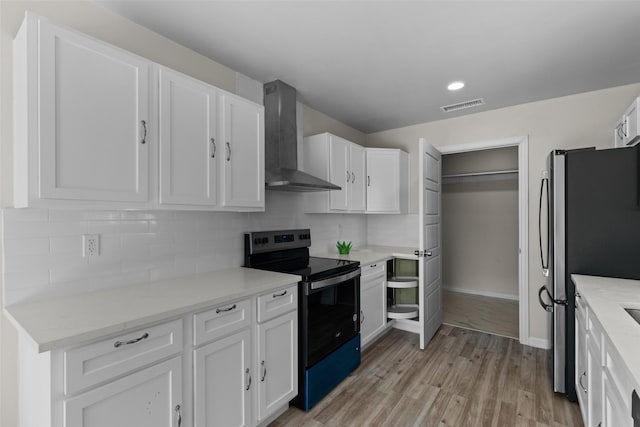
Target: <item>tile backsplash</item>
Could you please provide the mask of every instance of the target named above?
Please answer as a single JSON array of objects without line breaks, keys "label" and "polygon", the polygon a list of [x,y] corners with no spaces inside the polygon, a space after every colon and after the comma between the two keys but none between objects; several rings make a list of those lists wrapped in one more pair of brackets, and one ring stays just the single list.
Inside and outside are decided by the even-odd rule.
[{"label": "tile backsplash", "polygon": [[[180,211],[74,211],[39,209],[6,209],[2,211],[3,275],[3,300],[6,305],[163,279],[241,266],[243,262],[243,233],[247,231],[286,228],[311,228],[312,240],[311,253],[335,252],[335,240],[352,241],[355,246],[367,244],[367,221],[365,215],[329,214],[304,214],[302,193],[267,192],[265,213],[194,212]],[[87,258],[82,256],[82,238],[83,234],[100,234],[100,256]]]}]

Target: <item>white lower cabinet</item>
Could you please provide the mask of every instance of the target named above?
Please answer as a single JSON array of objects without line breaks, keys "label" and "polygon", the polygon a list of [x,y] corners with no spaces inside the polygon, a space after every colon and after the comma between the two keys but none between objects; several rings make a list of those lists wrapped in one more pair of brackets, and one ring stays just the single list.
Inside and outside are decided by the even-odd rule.
[{"label": "white lower cabinet", "polygon": [[259,379],[257,392],[258,396],[258,417],[256,421],[260,422],[266,419],[297,395],[298,387],[298,372],[297,368],[298,350],[298,331],[297,310],[266,322],[257,326],[258,352],[256,377]]},{"label": "white lower cabinet", "polygon": [[167,361],[157,364],[95,389],[64,401],[64,427],[82,427],[177,427],[182,416],[182,358],[179,356]]},{"label": "white lower cabinet", "polygon": [[576,301],[576,391],[585,427],[632,427],[630,398],[633,388],[628,379],[629,375],[625,364],[617,354],[599,322],[589,306],[577,294]]},{"label": "white lower cabinet", "polygon": [[194,350],[194,395],[195,427],[228,426],[246,426],[251,425],[251,400],[253,378],[251,368],[251,336],[249,328],[229,337],[224,338]]},{"label": "white lower cabinet", "polygon": [[366,265],[362,267],[361,284],[361,322],[360,329],[362,348],[366,347],[385,327],[386,323],[386,268],[385,261]]},{"label": "white lower cabinet", "polygon": [[[39,353],[28,336],[22,332],[19,337],[19,427],[225,427],[265,425],[287,409],[289,401],[298,393],[298,334],[297,283],[262,295],[255,295],[185,315],[180,318],[121,333],[75,346]],[[260,318],[257,307],[262,307]]]}]

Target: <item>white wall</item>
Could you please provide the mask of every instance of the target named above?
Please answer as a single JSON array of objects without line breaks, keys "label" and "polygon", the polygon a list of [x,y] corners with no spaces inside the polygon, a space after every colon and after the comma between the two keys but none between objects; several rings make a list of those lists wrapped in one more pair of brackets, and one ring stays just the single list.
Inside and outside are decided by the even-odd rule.
[{"label": "white wall", "polygon": [[418,138],[424,137],[435,146],[443,146],[529,135],[529,141],[529,198],[528,202],[529,208],[529,336],[538,342],[547,341],[547,326],[545,313],[539,306],[536,293],[544,279],[540,271],[538,250],[537,225],[538,193],[540,173],[543,169],[546,155],[553,149],[592,146],[599,148],[609,148],[613,146],[613,126],[624,110],[640,92],[640,83],[558,98],[444,120],[375,133],[367,136],[367,145],[377,147],[398,147],[410,152],[410,170],[414,171],[411,178],[411,212],[417,212],[418,201],[417,182],[418,159],[417,154]]},{"label": "white wall", "polygon": [[[97,289],[108,286],[119,286],[159,278],[242,265],[241,233],[248,230],[285,227],[312,227],[313,252],[333,251],[336,240],[353,240],[355,244],[363,244],[366,234],[365,222],[357,216],[335,215],[306,215],[302,213],[299,194],[266,192],[266,213],[251,214],[175,212],[133,212],[91,211],[67,212],[48,210],[8,210],[3,211],[3,250],[6,246],[6,260],[0,277],[6,277],[5,288],[9,301],[0,300],[0,304],[49,295]],[[119,16],[90,1],[13,1],[1,0],[0,5],[0,203],[4,209],[12,206],[12,102],[12,42],[27,9],[70,27],[231,92],[236,92],[236,72],[224,66]],[[0,314],[0,426],[12,427],[16,425],[17,353],[17,332],[4,316]],[[365,135],[326,115],[304,106],[304,135],[328,131],[356,141],[364,141]],[[90,262],[80,257],[79,249],[80,235],[90,229],[101,233],[103,255]]]}]

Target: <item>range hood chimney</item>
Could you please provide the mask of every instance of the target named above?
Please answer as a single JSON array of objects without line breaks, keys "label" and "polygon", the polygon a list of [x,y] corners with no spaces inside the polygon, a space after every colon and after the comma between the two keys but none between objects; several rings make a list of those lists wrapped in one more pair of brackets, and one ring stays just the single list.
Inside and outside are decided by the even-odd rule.
[{"label": "range hood chimney", "polygon": [[298,170],[297,159],[296,89],[279,80],[264,84],[265,132],[265,181],[267,190],[294,191],[298,192],[309,191],[341,190],[340,187]]}]

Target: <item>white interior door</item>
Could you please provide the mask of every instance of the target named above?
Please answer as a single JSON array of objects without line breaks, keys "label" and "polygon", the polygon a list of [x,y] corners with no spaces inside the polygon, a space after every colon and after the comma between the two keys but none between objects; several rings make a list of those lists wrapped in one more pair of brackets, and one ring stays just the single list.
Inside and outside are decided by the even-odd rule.
[{"label": "white interior door", "polygon": [[423,350],[442,323],[441,262],[441,153],[424,139],[422,137],[419,142],[420,146],[420,158],[419,162],[421,183],[419,212],[421,217],[419,231],[420,247],[419,258],[419,300],[420,346]]}]

